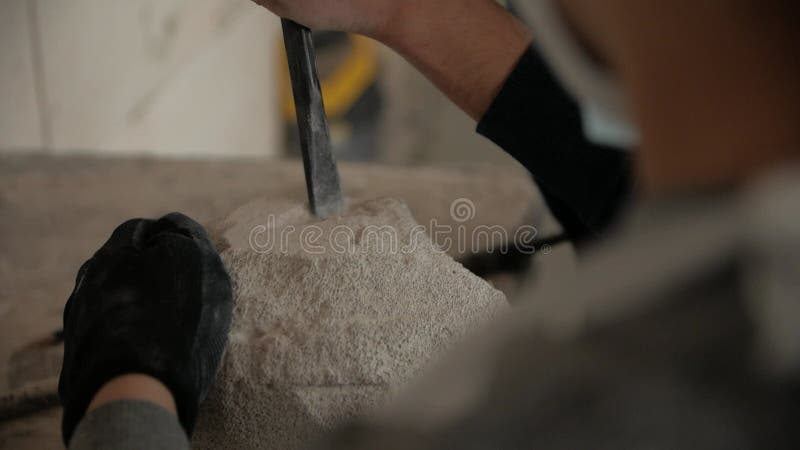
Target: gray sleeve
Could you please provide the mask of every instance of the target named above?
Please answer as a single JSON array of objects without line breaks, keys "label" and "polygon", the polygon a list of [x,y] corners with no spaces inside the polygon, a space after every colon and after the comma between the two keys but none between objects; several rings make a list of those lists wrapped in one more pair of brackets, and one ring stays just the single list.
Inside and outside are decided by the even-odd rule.
[{"label": "gray sleeve", "polygon": [[150,449],[157,450],[164,449],[181,450],[190,448],[188,439],[176,416],[158,405],[142,401],[125,400],[108,403],[90,412],[82,419],[75,432],[69,446],[69,450],[98,450],[113,449],[117,450]]}]

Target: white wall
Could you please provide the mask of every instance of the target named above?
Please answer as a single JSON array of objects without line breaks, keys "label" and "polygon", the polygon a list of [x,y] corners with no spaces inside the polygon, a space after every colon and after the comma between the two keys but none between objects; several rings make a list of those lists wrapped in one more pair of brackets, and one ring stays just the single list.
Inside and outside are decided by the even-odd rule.
[{"label": "white wall", "polygon": [[0,0],[0,150],[27,150],[53,153],[154,154],[165,156],[211,156],[272,155],[279,153],[280,131],[277,111],[275,53],[280,43],[278,20],[248,0]]}]

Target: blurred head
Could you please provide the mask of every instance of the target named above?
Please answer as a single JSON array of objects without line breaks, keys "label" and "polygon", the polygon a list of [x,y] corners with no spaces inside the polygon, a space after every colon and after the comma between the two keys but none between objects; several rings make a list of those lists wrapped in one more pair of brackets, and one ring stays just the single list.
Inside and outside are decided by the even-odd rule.
[{"label": "blurred head", "polygon": [[[619,101],[625,103],[611,113],[628,113],[640,133],[638,160],[639,175],[645,187],[656,192],[704,188],[738,184],[769,168],[795,159],[800,153],[800,26],[800,1],[787,0],[528,0],[533,4],[539,2],[550,3],[558,12],[577,43],[596,66],[605,69],[620,88]],[[562,71],[562,78],[571,78]]]}]

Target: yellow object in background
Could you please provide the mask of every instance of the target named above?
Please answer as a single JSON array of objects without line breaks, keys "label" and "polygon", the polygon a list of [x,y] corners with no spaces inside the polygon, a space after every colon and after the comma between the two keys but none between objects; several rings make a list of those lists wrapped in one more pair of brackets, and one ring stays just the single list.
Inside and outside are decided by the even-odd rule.
[{"label": "yellow object in background", "polygon": [[[329,74],[320,73],[322,89],[323,100],[328,117],[333,120],[343,117],[357,101],[376,81],[378,74],[378,55],[376,43],[367,38],[355,35],[348,35],[349,50],[343,61]],[[287,122],[296,122],[296,113],[286,58],[285,50],[281,44],[280,58],[281,62],[278,66],[282,68],[280,77],[281,89],[282,114]]]}]

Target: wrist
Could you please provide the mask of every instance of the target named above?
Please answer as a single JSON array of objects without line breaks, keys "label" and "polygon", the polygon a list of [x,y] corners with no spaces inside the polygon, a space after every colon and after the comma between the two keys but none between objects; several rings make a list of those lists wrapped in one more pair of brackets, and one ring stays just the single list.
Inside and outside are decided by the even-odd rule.
[{"label": "wrist", "polygon": [[101,406],[112,402],[124,400],[133,400],[144,401],[158,405],[172,413],[177,414],[176,402],[172,394],[164,384],[151,376],[140,374],[126,374],[114,378],[104,384],[94,395],[87,409],[87,413]]}]

